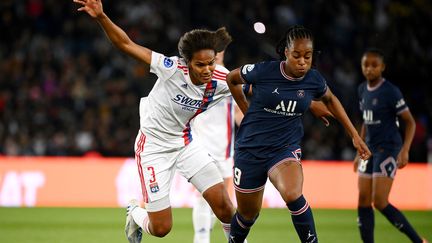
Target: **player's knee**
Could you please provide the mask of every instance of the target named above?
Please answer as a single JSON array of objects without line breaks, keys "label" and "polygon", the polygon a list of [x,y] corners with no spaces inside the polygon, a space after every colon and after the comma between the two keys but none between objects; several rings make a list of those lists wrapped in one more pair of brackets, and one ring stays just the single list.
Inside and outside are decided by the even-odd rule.
[{"label": "player's knee", "polygon": [[154,236],[162,238],[163,237],[167,235],[171,230],[172,226],[172,222],[163,222],[156,225],[152,225],[151,230],[151,234]]},{"label": "player's knee", "polygon": [[368,207],[372,205],[372,203],[371,196],[369,195],[360,194],[358,200],[358,202],[359,206],[364,207]]},{"label": "player's knee", "polygon": [[230,223],[231,219],[234,214],[234,208],[227,192],[223,184],[224,183],[219,183],[206,190],[203,194],[203,196],[206,200],[212,209],[212,210],[219,220],[224,223]]},{"label": "player's knee", "polygon": [[285,191],[284,191],[282,196],[284,199],[285,203],[290,203],[298,199],[302,194],[301,190],[287,190]]},{"label": "player's knee", "polygon": [[213,210],[214,213],[221,222],[226,223],[230,223],[233,215],[234,215],[234,208],[230,200],[228,199],[229,200],[225,200],[216,206]]},{"label": "player's knee", "polygon": [[376,209],[381,210],[385,208],[388,204],[388,202],[387,198],[379,196],[375,197],[374,198],[373,204]]}]

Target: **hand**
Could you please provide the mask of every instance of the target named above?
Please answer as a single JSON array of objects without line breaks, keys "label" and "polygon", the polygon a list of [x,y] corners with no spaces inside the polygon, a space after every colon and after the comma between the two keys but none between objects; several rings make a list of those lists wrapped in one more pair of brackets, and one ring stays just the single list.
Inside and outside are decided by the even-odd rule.
[{"label": "hand", "polygon": [[401,169],[405,167],[408,163],[409,157],[409,151],[404,149],[402,149],[398,155],[397,160],[397,165],[399,169]]},{"label": "hand", "polygon": [[72,1],[83,6],[77,9],[79,11],[84,11],[88,13],[91,17],[96,18],[102,15],[103,13],[103,8],[101,0],[74,0]]},{"label": "hand", "polygon": [[355,136],[353,139],[353,145],[356,149],[358,151],[358,155],[360,159],[367,160],[371,155],[371,153],[369,149],[365,143],[360,137],[361,136]]},{"label": "hand", "polygon": [[321,101],[312,101],[310,107],[310,109],[312,113],[315,117],[320,118],[323,122],[325,126],[329,126],[330,124],[329,119],[328,121],[327,117],[334,117],[334,115],[330,112],[325,104]]}]

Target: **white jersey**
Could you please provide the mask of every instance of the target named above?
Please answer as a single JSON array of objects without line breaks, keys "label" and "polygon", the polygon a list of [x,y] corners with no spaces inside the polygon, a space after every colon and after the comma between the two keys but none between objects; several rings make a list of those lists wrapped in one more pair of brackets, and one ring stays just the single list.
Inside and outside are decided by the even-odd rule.
[{"label": "white jersey", "polygon": [[193,84],[189,76],[189,71],[186,63],[182,58],[176,57],[167,57],[156,52],[152,52],[152,58],[150,67],[150,71],[158,76],[158,78],[148,97],[142,98],[140,104],[140,129],[145,134],[152,137],[154,142],[166,148],[179,148],[190,143],[192,139],[190,123],[193,118],[227,97],[230,96],[230,91],[225,81],[228,70],[222,66],[217,65],[213,73],[213,78],[211,82],[201,85],[197,85]]},{"label": "white jersey", "polygon": [[222,161],[229,159],[233,156],[234,121],[234,102],[232,97],[228,97],[226,98],[204,113],[194,118],[192,125],[192,130],[195,135],[198,136],[203,145],[215,160]]}]

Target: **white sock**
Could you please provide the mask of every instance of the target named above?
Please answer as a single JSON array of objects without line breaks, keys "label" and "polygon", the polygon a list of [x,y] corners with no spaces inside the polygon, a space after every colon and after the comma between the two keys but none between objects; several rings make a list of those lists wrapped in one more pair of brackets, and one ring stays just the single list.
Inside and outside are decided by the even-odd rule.
[{"label": "white sock", "polygon": [[[224,232],[226,238],[229,239],[230,231],[230,224],[226,224],[221,222],[222,228]],[[246,240],[245,238],[244,243],[247,243],[247,239]]]},{"label": "white sock", "polygon": [[229,240],[230,230],[230,224],[228,223],[229,224],[223,223],[221,221],[222,228],[224,232],[225,237]]},{"label": "white sock", "polygon": [[199,196],[196,200],[193,206],[193,210],[192,214],[194,230],[194,243],[210,243],[210,234],[212,227],[212,216],[213,212],[208,204],[202,196]]},{"label": "white sock", "polygon": [[151,234],[149,228],[149,218],[147,212],[144,208],[138,207],[136,207],[136,208],[132,210],[131,214],[136,224],[142,228],[144,232],[148,233],[146,234]]},{"label": "white sock", "polygon": [[211,226],[210,224],[211,228],[212,229],[213,229],[216,221],[218,221],[217,217],[216,216],[212,210],[211,213]]}]

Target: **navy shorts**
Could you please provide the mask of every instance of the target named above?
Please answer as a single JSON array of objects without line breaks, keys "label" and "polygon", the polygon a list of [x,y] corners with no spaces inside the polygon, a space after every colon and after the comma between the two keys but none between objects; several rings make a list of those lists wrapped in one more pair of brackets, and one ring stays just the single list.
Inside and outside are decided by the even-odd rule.
[{"label": "navy shorts", "polygon": [[288,159],[294,160],[300,163],[301,157],[301,150],[299,146],[290,146],[285,148],[279,152],[275,156],[268,158],[260,158],[255,156],[249,152],[245,150],[235,150],[234,160],[233,177],[235,190],[244,193],[251,193],[259,191],[263,189],[267,180],[268,175],[271,171],[278,163]]},{"label": "navy shorts", "polygon": [[370,176],[379,177],[385,177],[394,178],[397,170],[397,165],[396,160],[400,150],[392,150],[378,149],[372,152],[372,156],[367,160],[361,160],[358,166],[358,171],[361,176],[372,177]]}]

